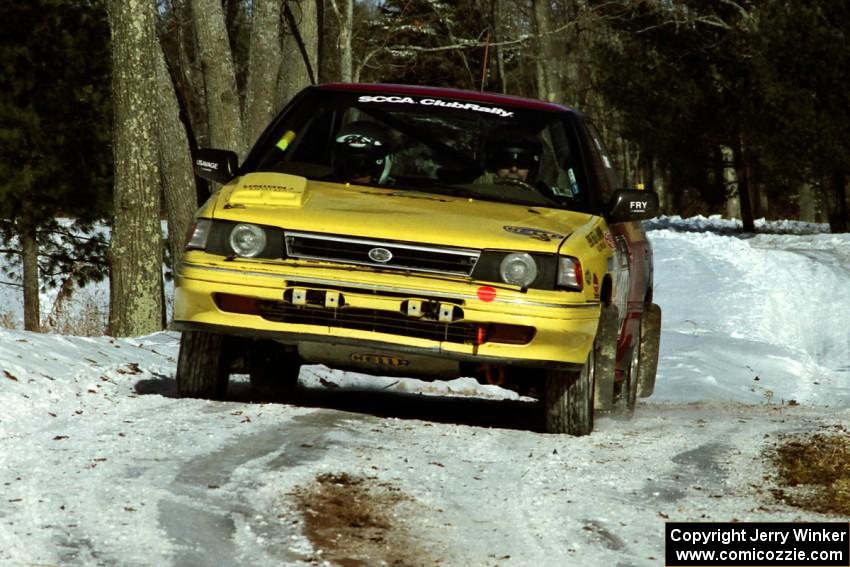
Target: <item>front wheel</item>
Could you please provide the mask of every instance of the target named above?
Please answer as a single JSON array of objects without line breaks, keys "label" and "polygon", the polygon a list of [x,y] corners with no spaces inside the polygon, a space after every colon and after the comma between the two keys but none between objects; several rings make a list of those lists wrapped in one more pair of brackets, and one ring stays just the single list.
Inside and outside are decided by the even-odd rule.
[{"label": "front wheel", "polygon": [[276,400],[285,400],[291,397],[297,386],[301,363],[297,353],[288,351],[282,346],[272,341],[263,341],[254,345],[249,356],[249,377],[252,388],[264,397]]},{"label": "front wheel", "polygon": [[177,389],[179,397],[186,397],[210,399],[220,399],[225,396],[229,377],[229,359],[226,352],[226,341],[224,336],[219,334],[200,331],[184,331],[181,336],[176,375]]},{"label": "front wheel", "polygon": [[550,433],[563,433],[579,436],[592,433],[594,421],[595,349],[591,349],[584,364],[579,373],[560,370],[552,370],[547,372],[545,378],[543,399],[546,431]]}]

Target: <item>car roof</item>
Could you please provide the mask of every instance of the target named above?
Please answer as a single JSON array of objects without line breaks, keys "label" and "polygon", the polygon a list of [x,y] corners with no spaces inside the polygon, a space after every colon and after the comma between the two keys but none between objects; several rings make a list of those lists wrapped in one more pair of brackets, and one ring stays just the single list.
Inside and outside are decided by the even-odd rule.
[{"label": "car roof", "polygon": [[574,112],[574,110],[558,104],[527,98],[496,93],[474,91],[450,88],[378,83],[327,83],[315,87],[321,90],[386,94],[437,97],[502,105],[554,112]]}]

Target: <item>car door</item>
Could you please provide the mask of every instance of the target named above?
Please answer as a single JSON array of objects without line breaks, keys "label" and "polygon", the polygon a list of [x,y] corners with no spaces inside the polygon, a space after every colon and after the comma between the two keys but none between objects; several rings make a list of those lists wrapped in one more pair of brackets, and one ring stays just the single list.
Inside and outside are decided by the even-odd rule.
[{"label": "car door", "polygon": [[[612,276],[612,300],[617,307],[620,321],[620,340],[618,344],[618,374],[625,370],[632,347],[639,341],[641,316],[648,285],[650,248],[639,221],[611,223],[606,238],[614,249],[609,270]],[[597,130],[592,123],[586,121],[585,126],[589,141],[591,161],[596,179],[600,189],[601,204],[608,202],[613,191],[619,184],[619,180],[608,153]]]}]

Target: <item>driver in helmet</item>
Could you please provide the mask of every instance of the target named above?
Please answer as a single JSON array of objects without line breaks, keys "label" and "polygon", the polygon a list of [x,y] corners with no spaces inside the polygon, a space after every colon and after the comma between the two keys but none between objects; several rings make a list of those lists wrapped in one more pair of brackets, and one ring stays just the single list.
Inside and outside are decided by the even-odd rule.
[{"label": "driver in helmet", "polygon": [[362,184],[376,184],[381,185],[387,183],[392,165],[392,158],[390,154],[390,137],[384,128],[375,122],[365,121],[356,121],[346,125],[341,128],[334,139],[332,151],[332,162],[335,177],[346,182]]},{"label": "driver in helmet", "polygon": [[539,170],[543,148],[541,143],[532,135],[515,127],[510,127],[495,131],[488,141],[485,148],[486,164],[486,170],[482,176],[477,179],[475,183],[498,183],[502,181],[517,180],[534,186]]}]

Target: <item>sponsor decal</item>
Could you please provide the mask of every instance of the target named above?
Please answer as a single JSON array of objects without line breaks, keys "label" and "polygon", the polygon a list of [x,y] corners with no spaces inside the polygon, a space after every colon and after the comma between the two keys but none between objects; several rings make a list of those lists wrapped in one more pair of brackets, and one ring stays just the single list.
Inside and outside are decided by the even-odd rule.
[{"label": "sponsor decal", "polygon": [[594,294],[595,298],[599,298],[600,292],[600,287],[599,280],[597,274],[594,273],[592,277],[592,285],[594,292]]},{"label": "sponsor decal", "polygon": [[615,249],[615,243],[614,238],[610,231],[606,232],[604,238],[605,242],[610,249]]},{"label": "sponsor decal", "polygon": [[648,201],[630,201],[629,204],[630,211],[637,212],[645,212],[648,207]]},{"label": "sponsor decal", "polygon": [[495,288],[488,286],[478,287],[477,295],[480,300],[484,302],[492,302],[496,298],[497,292]]},{"label": "sponsor decal", "polygon": [[590,232],[586,237],[586,239],[590,247],[594,247],[598,244],[603,241],[604,237],[604,232],[600,226],[598,226]]},{"label": "sponsor decal", "polygon": [[368,256],[372,261],[381,263],[385,263],[392,259],[393,255],[390,251],[385,248],[377,247],[378,248],[373,248],[368,252]]},{"label": "sponsor decal", "polygon": [[409,366],[410,361],[396,356],[390,355],[371,353],[352,353],[349,358],[354,362],[376,365],[398,367],[404,367]]},{"label": "sponsor decal", "polygon": [[250,190],[271,191],[288,192],[296,190],[292,187],[276,185],[254,184],[245,184],[240,187],[240,189]]},{"label": "sponsor decal", "polygon": [[483,106],[479,104],[469,102],[447,101],[441,99],[427,98],[418,99],[413,97],[407,96],[379,95],[365,95],[358,98],[358,102],[365,103],[382,103],[405,104],[450,108],[491,114],[505,118],[513,117],[514,113],[499,107]]},{"label": "sponsor decal", "polygon": [[196,160],[197,166],[211,170],[218,170],[219,164],[215,162],[208,161],[200,159]]},{"label": "sponsor decal", "polygon": [[534,239],[548,242],[553,239],[559,240],[565,237],[564,235],[554,232],[532,228],[512,226],[504,226],[503,229],[507,232],[518,235],[527,236]]}]

